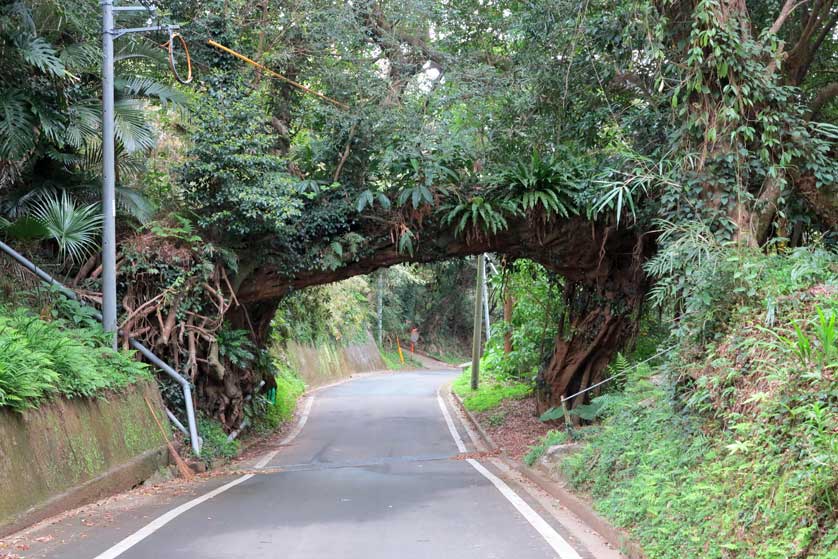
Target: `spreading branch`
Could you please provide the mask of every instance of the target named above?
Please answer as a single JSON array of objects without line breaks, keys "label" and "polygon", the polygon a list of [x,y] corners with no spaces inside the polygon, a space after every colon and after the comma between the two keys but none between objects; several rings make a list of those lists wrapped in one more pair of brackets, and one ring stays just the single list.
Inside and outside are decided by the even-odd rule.
[{"label": "spreading branch", "polygon": [[820,89],[810,104],[806,119],[811,120],[818,116],[823,107],[830,101],[838,95],[838,82],[833,82]]}]

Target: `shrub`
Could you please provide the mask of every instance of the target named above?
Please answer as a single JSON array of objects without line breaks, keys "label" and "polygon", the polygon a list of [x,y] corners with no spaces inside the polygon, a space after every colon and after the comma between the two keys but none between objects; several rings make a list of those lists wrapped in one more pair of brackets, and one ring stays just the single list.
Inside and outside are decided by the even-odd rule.
[{"label": "shrub", "polygon": [[208,463],[210,463],[219,458],[229,459],[237,456],[240,450],[240,442],[237,440],[228,441],[228,436],[224,430],[222,424],[216,420],[205,416],[199,416],[197,426],[203,442],[201,453],[201,459]]}]

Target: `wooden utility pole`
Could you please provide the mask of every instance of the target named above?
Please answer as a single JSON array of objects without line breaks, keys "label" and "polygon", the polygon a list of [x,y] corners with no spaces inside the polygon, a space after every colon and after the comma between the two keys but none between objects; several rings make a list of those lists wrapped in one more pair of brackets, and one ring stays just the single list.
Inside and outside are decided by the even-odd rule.
[{"label": "wooden utility pole", "polygon": [[482,288],[484,264],[484,254],[479,254],[477,262],[477,278],[475,286],[473,322],[473,340],[472,357],[471,380],[471,390],[477,390],[479,382],[479,364],[481,353],[481,336],[483,312],[482,299]]},{"label": "wooden utility pole", "polygon": [[503,310],[503,317],[505,329],[504,336],[504,352],[507,354],[511,352],[513,348],[512,341],[512,320],[514,305],[513,298],[508,285],[504,289],[505,292]]}]

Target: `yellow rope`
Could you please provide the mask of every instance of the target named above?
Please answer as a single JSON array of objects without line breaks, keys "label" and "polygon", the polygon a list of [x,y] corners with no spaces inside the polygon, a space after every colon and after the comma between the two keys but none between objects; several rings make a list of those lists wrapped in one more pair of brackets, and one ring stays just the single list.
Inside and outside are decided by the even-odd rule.
[{"label": "yellow rope", "polygon": [[341,108],[348,110],[350,107],[343,103],[311,89],[274,71],[255,61],[231,49],[212,40],[208,40],[207,43],[212,46],[236,57],[264,71],[270,75],[306,92],[329,102]]}]

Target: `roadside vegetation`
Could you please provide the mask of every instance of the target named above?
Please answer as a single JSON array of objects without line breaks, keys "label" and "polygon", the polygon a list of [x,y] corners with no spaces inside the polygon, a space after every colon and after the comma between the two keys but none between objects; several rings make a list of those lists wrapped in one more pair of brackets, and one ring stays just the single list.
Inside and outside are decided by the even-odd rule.
[{"label": "roadside vegetation", "polygon": [[[153,379],[148,366],[136,360],[132,351],[114,351],[109,345],[99,324],[74,302],[64,300],[60,308],[48,308],[40,315],[25,307],[0,306],[0,407],[7,407],[18,412],[35,407],[55,397],[75,398],[105,396],[109,391],[118,390],[136,382]],[[68,312],[74,319],[64,318]]]},{"label": "roadside vegetation", "polygon": [[422,364],[412,356],[409,351],[402,350],[402,355],[404,359],[404,364],[401,360],[398,351],[384,350],[380,352],[385,365],[388,370],[397,370],[422,368]]},{"label": "roadside vegetation", "polygon": [[463,404],[468,410],[476,412],[485,412],[493,410],[505,400],[525,398],[532,395],[532,386],[526,383],[504,380],[497,377],[485,375],[481,376],[481,383],[477,390],[472,390],[470,385],[471,377],[471,368],[467,367],[464,371],[455,381],[452,386],[453,391],[462,398]]},{"label": "roadside vegetation", "polygon": [[[835,518],[838,477],[838,255],[821,247],[779,250],[769,254],[712,245],[702,247],[703,271],[686,282],[676,321],[667,323],[652,315],[642,325],[636,344],[610,364],[609,375],[613,380],[575,406],[569,403],[572,425],[565,426],[560,408],[548,409],[540,418],[546,422],[544,433],[522,458],[531,467],[554,445],[577,443],[546,466],[591,498],[595,508],[638,541],[648,557],[675,559],[754,557],[769,559],[804,558],[833,559],[838,549],[838,525]],[[452,387],[470,411],[491,411],[531,390],[533,378],[516,376],[516,356],[502,351],[503,328],[497,329],[481,362],[481,388],[475,393],[468,388],[469,374],[463,374]],[[488,413],[476,415],[491,430],[495,416]],[[526,294],[517,292],[518,301],[526,301]]]},{"label": "roadside vegetation", "polygon": [[799,250],[784,255],[726,254],[715,275],[697,283],[690,306],[696,314],[685,318],[678,330],[679,347],[663,365],[654,368],[644,365],[627,372],[625,389],[598,397],[600,422],[572,433],[585,442],[581,451],[559,466],[576,487],[591,494],[599,511],[635,536],[650,556],[675,559],[749,557],[769,559],[837,557],[838,548],[838,385],[838,256],[821,250]]},{"label": "roadside vegetation", "polygon": [[[828,558],[836,546],[835,252],[838,245],[838,86],[838,3],[752,0],[536,0],[499,6],[479,0],[378,2],[249,2],[242,0],[155,2],[165,23],[177,22],[190,50],[196,79],[187,85],[175,82],[157,36],[130,34],[119,38],[115,66],[119,324],[125,334],[142,342],[192,382],[197,406],[219,456],[234,452],[221,440],[243,426],[264,433],[291,417],[301,386],[282,353],[289,343],[331,348],[374,338],[391,366],[397,344],[419,328],[419,350],[457,360],[470,354],[476,253],[490,254],[492,331],[481,361],[481,388],[471,393],[462,377],[454,389],[494,427],[517,431],[516,453],[534,461],[564,432],[585,444],[562,468],[605,512],[644,542],[651,557]],[[0,237],[96,306],[101,296],[102,97],[99,5],[91,0],[18,0],[0,4]],[[34,289],[31,278],[3,256],[0,280],[6,303],[0,316],[0,405],[19,410],[58,396],[100,395],[150,374],[127,352],[108,351],[87,312],[38,301],[19,311],[16,301]],[[210,37],[290,78],[278,81],[207,45]],[[176,414],[183,408],[178,391],[161,377],[165,401]],[[122,14],[124,25],[140,24],[149,14]]]}]

